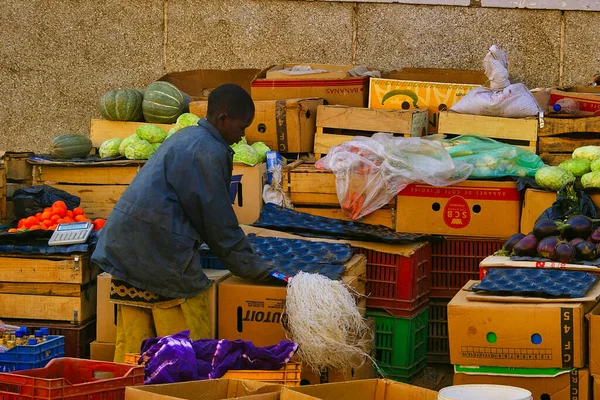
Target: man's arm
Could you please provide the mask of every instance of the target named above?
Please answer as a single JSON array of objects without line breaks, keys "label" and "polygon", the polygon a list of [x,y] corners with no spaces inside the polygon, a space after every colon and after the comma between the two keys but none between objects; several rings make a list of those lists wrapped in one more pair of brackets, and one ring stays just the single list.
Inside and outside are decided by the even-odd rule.
[{"label": "man's arm", "polygon": [[177,167],[167,169],[167,179],[177,196],[186,214],[196,230],[208,245],[213,253],[219,257],[230,271],[236,275],[246,279],[257,281],[268,280],[271,269],[252,249],[239,225],[230,200],[226,156],[212,151],[195,150],[193,160],[175,160],[176,154],[170,157]]}]

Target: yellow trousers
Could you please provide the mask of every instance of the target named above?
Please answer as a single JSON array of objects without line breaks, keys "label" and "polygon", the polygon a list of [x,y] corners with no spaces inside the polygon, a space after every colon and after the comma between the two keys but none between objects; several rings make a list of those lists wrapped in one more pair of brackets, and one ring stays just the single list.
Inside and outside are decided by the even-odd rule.
[{"label": "yellow trousers", "polygon": [[116,348],[114,362],[124,362],[126,353],[140,353],[141,345],[144,339],[171,335],[189,329],[192,340],[208,338],[212,337],[208,303],[208,290],[176,306],[168,308],[145,308],[118,304]]}]

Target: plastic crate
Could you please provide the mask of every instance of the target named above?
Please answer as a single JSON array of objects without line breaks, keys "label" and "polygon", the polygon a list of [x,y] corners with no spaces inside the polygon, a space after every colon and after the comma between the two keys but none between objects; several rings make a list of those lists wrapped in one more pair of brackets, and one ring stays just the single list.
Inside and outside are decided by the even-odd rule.
[{"label": "plastic crate", "polygon": [[431,248],[431,279],[430,298],[451,298],[470,280],[479,278],[479,264],[486,258],[502,248],[505,241],[497,239],[472,239],[452,238],[432,243]]},{"label": "plastic crate", "polygon": [[408,257],[360,248],[355,249],[357,253],[366,255],[367,261],[367,307],[382,309],[395,316],[412,317],[425,308],[429,298],[430,280],[430,268],[431,248],[430,244],[425,244]]},{"label": "plastic crate", "polygon": [[427,353],[428,318],[430,310],[426,309],[417,315],[411,318],[394,317],[384,312],[367,310],[367,318],[375,319],[375,358],[379,367],[383,368],[403,370],[410,370],[426,359]]},{"label": "plastic crate", "polygon": [[449,355],[448,319],[447,306],[450,300],[443,300],[437,299],[435,300],[430,300],[429,307],[429,325],[428,344],[427,361],[430,363],[440,363],[449,364],[450,360]]},{"label": "plastic crate", "polygon": [[34,369],[17,373],[0,373],[0,400],[102,400],[125,400],[125,387],[143,385],[144,371],[142,366],[137,367],[123,364],[68,358],[59,358],[49,362],[46,367],[39,369]]},{"label": "plastic crate", "polygon": [[249,380],[258,381],[266,383],[277,384],[288,386],[300,386],[302,368],[301,363],[295,362],[289,362],[281,369],[276,371],[270,370],[236,370],[228,371],[223,377],[223,379],[228,379]]},{"label": "plastic crate", "polygon": [[200,255],[201,264],[203,269],[209,269],[222,270],[226,269],[222,261],[216,256],[210,253],[206,252],[202,252],[201,257]]},{"label": "plastic crate", "polygon": [[63,336],[55,336],[49,335],[46,341],[36,345],[16,346],[0,354],[0,372],[9,372],[40,368],[44,367],[50,360],[64,356],[65,341]]},{"label": "plastic crate", "polygon": [[126,353],[125,356],[125,364],[132,365],[138,365],[138,361],[140,357],[140,354],[138,353]]},{"label": "plastic crate", "polygon": [[411,366],[407,367],[396,367],[382,366],[380,367],[383,373],[382,378],[391,379],[399,382],[406,383],[410,383],[422,373],[426,366],[426,359],[424,359]]}]

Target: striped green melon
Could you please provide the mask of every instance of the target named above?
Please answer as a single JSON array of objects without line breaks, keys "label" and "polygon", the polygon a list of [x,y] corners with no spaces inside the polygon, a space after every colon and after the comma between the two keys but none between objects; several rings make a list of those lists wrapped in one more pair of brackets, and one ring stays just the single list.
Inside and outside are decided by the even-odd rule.
[{"label": "striped green melon", "polygon": [[100,98],[99,105],[99,111],[104,119],[115,121],[141,121],[143,116],[142,111],[143,94],[137,90],[122,89],[124,90],[115,90],[107,92]]},{"label": "striped green melon", "polygon": [[144,118],[147,122],[156,123],[172,123],[176,121],[179,115],[183,112],[185,105],[185,99],[184,95],[177,87],[170,83],[161,81],[157,81],[150,84],[146,89],[142,106]]},{"label": "striped green melon", "polygon": [[52,139],[50,147],[50,155],[56,158],[66,159],[79,158],[84,158],[89,154],[92,148],[92,142],[88,136],[79,134],[61,134]]}]

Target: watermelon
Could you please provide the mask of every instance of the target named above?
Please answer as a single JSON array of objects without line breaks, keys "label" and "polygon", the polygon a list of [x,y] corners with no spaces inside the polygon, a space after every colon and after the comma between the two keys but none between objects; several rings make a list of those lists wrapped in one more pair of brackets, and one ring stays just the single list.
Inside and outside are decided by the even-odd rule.
[{"label": "watermelon", "polygon": [[50,155],[54,157],[63,159],[82,158],[87,156],[90,152],[92,148],[92,142],[88,136],[79,134],[61,134],[52,139],[50,147]]},{"label": "watermelon", "polygon": [[124,90],[115,90],[107,92],[100,98],[99,105],[99,110],[103,118],[107,120],[118,121],[141,121],[143,117],[142,109],[143,95],[140,91],[136,90],[122,89]]},{"label": "watermelon", "polygon": [[175,86],[169,82],[157,81],[152,83],[146,88],[142,105],[143,114],[146,121],[153,123],[162,123],[166,124],[175,122],[186,106],[185,95]]}]

